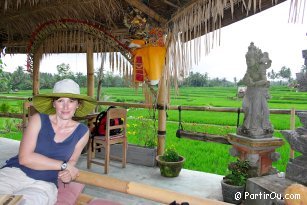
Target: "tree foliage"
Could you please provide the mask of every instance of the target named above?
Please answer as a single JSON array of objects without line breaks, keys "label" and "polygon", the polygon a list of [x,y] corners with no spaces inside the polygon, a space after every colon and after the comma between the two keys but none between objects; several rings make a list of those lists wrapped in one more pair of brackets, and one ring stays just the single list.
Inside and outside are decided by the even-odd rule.
[{"label": "tree foliage", "polygon": [[279,76],[284,79],[287,79],[289,83],[291,80],[291,72],[290,68],[283,66],[279,72]]}]

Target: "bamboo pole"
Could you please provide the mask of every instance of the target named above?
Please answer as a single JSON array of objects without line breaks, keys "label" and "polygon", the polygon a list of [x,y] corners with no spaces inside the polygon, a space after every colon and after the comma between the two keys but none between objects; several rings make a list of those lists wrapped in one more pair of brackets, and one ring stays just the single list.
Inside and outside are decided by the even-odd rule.
[{"label": "bamboo pole", "polygon": [[82,193],[78,196],[77,200],[76,205],[85,205],[89,203],[90,203],[90,201],[94,199],[94,197],[90,195]]},{"label": "bamboo pole", "polygon": [[[295,109],[293,108],[291,109],[290,118],[290,128],[291,130],[295,130]],[[290,146],[290,159],[294,159],[294,151]]]},{"label": "bamboo pole", "polygon": [[33,64],[33,77],[32,75],[33,81],[33,96],[39,94],[40,80],[39,72],[40,66],[40,61],[42,57],[42,46],[39,47],[34,55]]},{"label": "bamboo pole", "polygon": [[210,199],[206,199],[182,193],[177,192],[148,185],[130,181],[127,181],[111,177],[107,175],[103,175],[91,172],[80,170],[79,175],[76,180],[77,182],[95,186],[98,187],[120,192],[151,200],[157,202],[165,204],[169,204],[176,200],[177,203],[189,202],[189,204],[198,205],[219,205],[228,204],[223,202],[215,200]]},{"label": "bamboo pole", "polygon": [[0,113],[0,117],[7,118],[12,118],[23,119],[23,114],[21,113]]},{"label": "bamboo pole", "polygon": [[[88,96],[90,96],[94,98],[94,72],[93,55],[93,39],[89,37],[88,37],[86,42],[87,48],[86,58],[87,62],[87,92]],[[93,123],[95,119],[93,118],[88,120],[88,126],[91,131],[95,125]],[[93,111],[94,113],[94,110]]]},{"label": "bamboo pole", "polygon": [[[220,112],[224,112],[237,113],[238,109],[239,108],[225,107],[221,107],[201,106],[181,106],[181,110],[192,111],[199,111]],[[131,108],[149,108],[156,107],[149,104],[134,103],[118,102],[102,101],[98,101],[97,103],[98,105],[111,106],[111,105],[115,106]],[[269,109],[270,114],[291,114],[291,109]],[[27,100],[30,98],[24,97],[4,96],[0,96],[0,99],[6,99]],[[168,110],[178,110],[178,106],[174,105],[172,106],[168,106]],[[306,112],[306,110],[297,110],[294,112]],[[240,113],[244,113],[243,109],[240,109]]]},{"label": "bamboo pole", "polygon": [[165,145],[166,127],[166,93],[167,95],[166,88],[166,82],[164,76],[162,76],[159,83],[159,89],[157,102],[157,106],[160,106],[160,108],[158,108],[158,138],[157,153],[158,155],[162,155],[164,153]]},{"label": "bamboo pole", "polygon": [[94,73],[93,56],[93,40],[92,38],[88,38],[87,41],[87,51],[86,55],[87,59],[87,92],[88,96],[94,97]]},{"label": "bamboo pole", "polygon": [[222,136],[218,135],[211,134],[198,132],[189,131],[181,130],[177,130],[177,134],[176,132],[177,137],[181,138],[185,138],[200,141],[217,142],[217,143],[230,145],[232,144],[228,141],[227,137]]},{"label": "bamboo pole", "polygon": [[[238,108],[226,107],[220,107],[202,106],[180,106],[181,108],[181,110],[192,111],[200,111],[219,112],[225,112],[236,113],[238,112]],[[117,102],[104,101],[100,101],[96,103],[99,105],[111,106],[109,105],[125,107],[142,108],[150,108],[153,106],[148,104],[133,103]],[[291,109],[269,109],[270,114],[289,114],[291,113]],[[179,106],[174,105],[172,106],[168,106],[167,109],[170,110],[178,110],[178,108]],[[296,112],[306,112],[306,110],[296,110]],[[241,107],[239,112],[244,113],[243,109]]]},{"label": "bamboo pole", "polygon": [[[238,109],[239,108],[221,107],[200,106],[181,106],[181,110],[194,111],[198,111],[219,112],[224,112],[237,113]],[[98,105],[110,106],[110,105],[129,108],[149,108],[156,107],[148,104],[133,103],[117,102],[102,101],[97,102]],[[291,114],[291,110],[289,109],[270,109],[270,114]],[[0,113],[0,117],[3,116],[14,118],[13,116],[16,116],[16,118],[20,118],[19,116],[23,115],[22,114],[8,113]],[[26,100],[30,98],[20,97],[0,96],[0,99],[7,99],[12,100],[10,99],[22,100]],[[75,119],[83,120],[84,119],[90,119],[97,116],[98,113],[93,113],[83,117],[75,117]],[[168,106],[168,110],[178,110],[178,106]],[[307,112],[307,110],[297,110],[294,112]],[[243,111],[241,108],[241,113],[243,113]]]},{"label": "bamboo pole", "polygon": [[0,99],[17,100],[28,100],[29,98],[28,97],[24,97],[10,96],[0,96]]}]

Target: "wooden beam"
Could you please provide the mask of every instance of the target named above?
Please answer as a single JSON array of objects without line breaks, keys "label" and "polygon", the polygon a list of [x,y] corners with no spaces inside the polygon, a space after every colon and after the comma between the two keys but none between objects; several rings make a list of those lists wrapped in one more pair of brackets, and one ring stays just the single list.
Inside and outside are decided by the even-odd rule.
[{"label": "wooden beam", "polygon": [[185,138],[199,141],[210,142],[214,142],[222,144],[230,145],[232,144],[228,141],[227,137],[216,135],[205,133],[197,132],[182,130],[177,130],[177,134],[176,132],[177,137],[181,138]]},{"label": "wooden beam", "polygon": [[130,181],[126,181],[112,177],[91,172],[80,170],[79,175],[76,180],[77,182],[86,184],[119,192],[128,194],[147,199],[158,202],[164,204],[169,204],[176,200],[177,203],[189,202],[190,204],[197,205],[223,205],[227,203],[211,199],[207,199],[194,196],[165,189],[160,188],[149,185],[139,183]]},{"label": "wooden beam", "polygon": [[139,0],[125,0],[128,4],[136,8],[146,14],[150,17],[154,19],[162,24],[164,24],[168,21],[166,19],[162,17],[153,10],[151,9],[146,5]]}]

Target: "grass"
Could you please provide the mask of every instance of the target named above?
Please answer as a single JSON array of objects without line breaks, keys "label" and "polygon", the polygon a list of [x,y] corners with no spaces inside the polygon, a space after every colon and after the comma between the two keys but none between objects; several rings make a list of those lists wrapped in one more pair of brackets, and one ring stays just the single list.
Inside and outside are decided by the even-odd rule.
[{"label": "grass", "polygon": [[[194,170],[224,175],[227,173],[227,166],[230,161],[235,161],[235,158],[229,155],[229,150],[231,146],[217,143],[197,141],[186,139],[180,139],[176,137],[176,132],[178,128],[178,111],[168,110],[167,112],[166,139],[165,137],[166,146],[174,145],[181,155],[187,158],[183,168]],[[180,96],[175,96],[172,90],[171,105],[207,106],[220,107],[230,107],[239,108],[242,104],[242,99],[237,99],[236,94],[237,88],[221,88],[217,87],[209,88],[180,88],[179,92]],[[237,113],[198,111],[182,111],[182,123],[185,130],[201,132],[225,136],[229,133],[236,133]],[[286,87],[271,87],[270,92],[271,98],[268,102],[270,109],[286,109],[307,110],[307,93],[298,93],[293,91]],[[130,108],[128,111],[128,142],[138,144],[142,139],[140,136],[144,135],[139,131],[144,131],[144,121],[137,120],[140,116],[153,126],[154,122],[157,129],[158,113],[143,109]],[[144,99],[141,89],[136,91],[132,88],[103,88],[104,97],[109,101],[135,103],[142,103]],[[21,134],[15,126],[22,122],[16,119],[0,118],[0,136],[20,140]],[[271,114],[270,119],[275,131],[273,136],[283,138],[279,131],[289,129],[290,125],[290,115],[280,114]],[[286,144],[276,150],[281,155],[281,159],[273,164],[279,171],[285,171],[286,165],[289,159],[290,148],[288,143],[284,140]],[[10,112],[21,113],[22,101],[0,99],[0,110],[3,103],[9,104]],[[14,94],[14,96],[21,96],[30,97],[32,91],[22,91]],[[298,118],[296,118],[296,127],[301,126]],[[240,124],[242,124],[244,114],[240,114]],[[50,90],[41,90],[41,93],[45,93],[50,92]],[[148,132],[156,133],[152,129],[148,129]],[[82,88],[82,93],[86,93],[86,89]]]}]

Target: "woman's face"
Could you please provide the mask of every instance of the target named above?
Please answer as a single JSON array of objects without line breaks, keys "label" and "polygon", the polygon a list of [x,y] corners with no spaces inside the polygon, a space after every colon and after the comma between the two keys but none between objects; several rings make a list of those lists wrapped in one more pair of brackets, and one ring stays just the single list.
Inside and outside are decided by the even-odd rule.
[{"label": "woman's face", "polygon": [[74,116],[75,112],[79,105],[79,103],[77,99],[67,98],[58,98],[53,101],[53,105],[54,105],[56,111],[56,115],[63,119],[70,119]]}]

